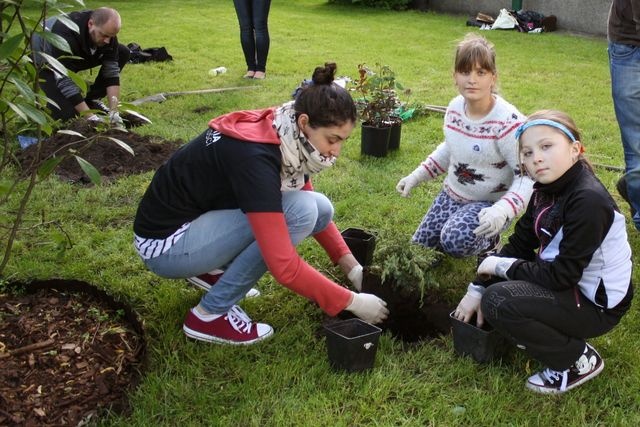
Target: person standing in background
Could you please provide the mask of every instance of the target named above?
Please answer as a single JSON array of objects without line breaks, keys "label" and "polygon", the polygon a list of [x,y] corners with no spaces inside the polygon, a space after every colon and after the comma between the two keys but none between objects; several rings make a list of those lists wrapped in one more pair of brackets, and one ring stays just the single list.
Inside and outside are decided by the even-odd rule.
[{"label": "person standing in background", "polygon": [[608,50],[611,76],[612,94],[616,117],[619,125],[624,152],[625,166],[625,175],[617,182],[617,189],[621,196],[630,204],[632,219],[635,225],[636,229],[640,230],[640,99],[640,0],[613,0],[608,19]]},{"label": "person standing in background", "polygon": [[268,53],[270,45],[270,40],[267,21],[270,8],[271,0],[234,0],[234,4],[239,23],[240,31],[240,39],[247,66],[247,71],[243,78],[264,79],[266,75],[266,65]]}]

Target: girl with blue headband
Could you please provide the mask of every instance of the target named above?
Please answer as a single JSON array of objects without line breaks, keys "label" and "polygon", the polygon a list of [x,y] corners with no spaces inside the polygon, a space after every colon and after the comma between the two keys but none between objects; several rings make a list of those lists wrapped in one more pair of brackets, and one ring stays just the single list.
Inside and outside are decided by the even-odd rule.
[{"label": "girl with blue headband", "polygon": [[494,256],[487,257],[477,268],[478,277],[470,286],[453,315],[460,320],[468,322],[475,316],[479,327],[486,321],[546,367],[526,380],[526,388],[541,393],[563,393],[593,378],[603,370],[604,363],[600,355],[586,340],[606,333],[617,325],[630,306],[633,293],[631,281],[631,251],[627,237],[625,220],[613,199],[584,158],[580,135],[573,120],[564,113],[556,111],[541,111],[531,115],[516,133],[519,143],[521,161],[528,174],[536,181],[531,201],[505,246]]},{"label": "girl with blue headband", "polygon": [[532,182],[527,176],[520,173],[515,131],[525,118],[515,107],[496,94],[497,74],[494,46],[478,34],[469,34],[457,47],[453,78],[459,93],[448,105],[445,115],[443,128],[445,140],[410,174],[399,181],[395,189],[404,197],[408,197],[413,188],[446,173],[442,189],[432,203],[413,236],[413,241],[427,247],[436,248],[455,257],[478,255],[494,248],[499,243],[499,235],[517,215],[524,211],[532,191]]}]

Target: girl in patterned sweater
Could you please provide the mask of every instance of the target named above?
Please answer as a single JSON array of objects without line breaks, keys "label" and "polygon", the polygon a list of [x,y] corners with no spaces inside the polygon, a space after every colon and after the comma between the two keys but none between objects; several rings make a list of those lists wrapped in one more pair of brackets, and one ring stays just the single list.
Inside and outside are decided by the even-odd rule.
[{"label": "girl in patterned sweater", "polygon": [[533,183],[530,178],[520,172],[516,143],[514,137],[515,131],[525,118],[517,109],[495,93],[497,75],[494,46],[481,36],[470,34],[458,44],[455,60],[454,80],[460,94],[451,101],[447,108],[443,127],[445,139],[411,174],[401,179],[395,189],[407,198],[413,187],[446,173],[442,190],[436,197],[413,236],[413,241],[428,247],[434,247],[456,257],[477,255],[494,247],[499,239],[499,233],[509,225],[510,221],[525,209],[531,195]]}]

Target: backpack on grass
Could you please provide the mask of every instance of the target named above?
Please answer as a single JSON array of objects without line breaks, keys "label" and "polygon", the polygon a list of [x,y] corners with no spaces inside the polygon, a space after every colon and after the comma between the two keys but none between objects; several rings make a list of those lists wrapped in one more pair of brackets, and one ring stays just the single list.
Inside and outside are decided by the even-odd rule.
[{"label": "backpack on grass", "polygon": [[167,52],[166,48],[162,47],[158,47],[142,49],[140,45],[136,43],[130,43],[126,46],[130,49],[130,54],[129,63],[141,63],[151,61],[156,61],[160,62],[165,61],[169,61],[173,59],[171,55]]}]

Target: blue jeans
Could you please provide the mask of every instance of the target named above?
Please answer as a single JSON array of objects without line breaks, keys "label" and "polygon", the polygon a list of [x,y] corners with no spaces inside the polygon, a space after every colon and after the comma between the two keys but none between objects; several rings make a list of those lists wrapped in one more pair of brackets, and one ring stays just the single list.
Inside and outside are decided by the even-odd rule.
[{"label": "blue jeans", "polygon": [[[165,253],[158,257],[145,261],[148,268],[155,273],[165,278],[187,278],[222,268],[225,272],[220,279],[203,297],[199,304],[210,313],[219,314],[225,313],[245,295],[265,273],[267,269],[245,214],[236,209],[209,211],[193,221],[185,234]],[[333,206],[327,197],[319,193],[308,191],[291,191],[282,193],[283,210],[292,243],[296,245],[306,237],[324,230],[330,223],[333,217]]]},{"label": "blue jeans", "polygon": [[240,31],[240,39],[247,66],[247,70],[264,72],[266,69],[266,63],[270,44],[270,40],[267,23],[271,0],[234,0],[234,4],[239,23]]},{"label": "blue jeans", "polygon": [[615,111],[621,134],[625,163],[625,175],[628,196],[632,205],[636,212],[633,218],[636,228],[640,231],[640,47],[636,46],[616,43],[610,43],[608,48],[612,86],[612,94]]}]

